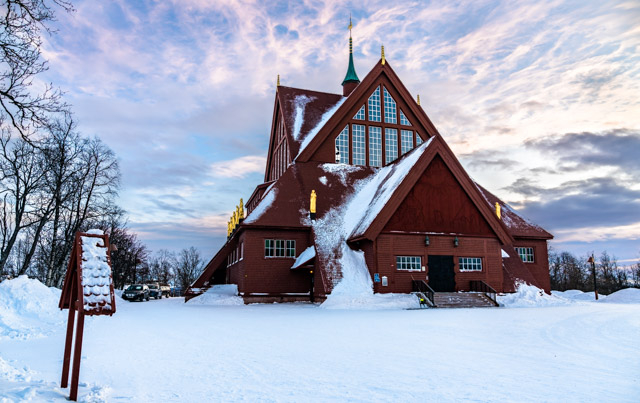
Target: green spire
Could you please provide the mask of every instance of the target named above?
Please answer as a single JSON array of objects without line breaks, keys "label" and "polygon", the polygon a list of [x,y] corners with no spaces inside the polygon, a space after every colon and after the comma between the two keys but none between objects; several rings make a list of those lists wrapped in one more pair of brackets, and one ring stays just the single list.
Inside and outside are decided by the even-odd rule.
[{"label": "green spire", "polygon": [[352,26],[351,18],[350,16],[349,32],[350,30],[349,45],[349,64],[347,72],[345,78],[342,83],[342,85],[349,83],[356,82],[354,83],[359,83],[360,81],[356,73],[353,60],[353,48],[351,32]]}]

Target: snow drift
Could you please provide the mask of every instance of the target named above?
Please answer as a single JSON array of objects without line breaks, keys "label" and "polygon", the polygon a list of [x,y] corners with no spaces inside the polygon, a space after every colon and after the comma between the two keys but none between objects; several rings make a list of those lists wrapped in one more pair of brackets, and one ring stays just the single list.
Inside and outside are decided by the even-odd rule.
[{"label": "snow drift", "polygon": [[553,295],[546,294],[543,290],[531,285],[522,283],[519,284],[515,293],[503,295],[498,295],[497,299],[501,306],[518,308],[523,307],[559,306],[572,304],[571,300]]},{"label": "snow drift", "polygon": [[626,288],[613,293],[608,296],[600,302],[607,303],[630,304],[640,304],[640,289],[636,288]]},{"label": "snow drift", "polygon": [[242,297],[238,296],[238,289],[236,284],[227,284],[225,285],[215,285],[201,295],[194,298],[188,301],[188,304],[193,305],[237,305],[245,305]]},{"label": "snow drift", "polygon": [[58,302],[60,298],[61,290],[47,287],[37,280],[29,278],[25,275],[0,283],[0,339],[6,338],[13,339],[25,339],[43,336],[51,333],[56,328],[64,323],[66,316],[58,307]]}]

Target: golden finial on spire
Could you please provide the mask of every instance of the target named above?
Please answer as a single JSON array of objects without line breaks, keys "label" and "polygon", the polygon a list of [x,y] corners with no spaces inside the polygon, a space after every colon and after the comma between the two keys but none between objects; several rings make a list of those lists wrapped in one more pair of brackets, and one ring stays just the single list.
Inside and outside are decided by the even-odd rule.
[{"label": "golden finial on spire", "polygon": [[417,98],[417,104],[420,105],[420,96],[418,93]]},{"label": "golden finial on spire", "polygon": [[350,38],[351,36],[351,31],[353,27],[352,23],[351,14],[350,12],[350,20],[348,28],[350,32]]},{"label": "golden finial on spire", "polygon": [[381,53],[382,65],[385,65],[386,62],[385,57],[384,49],[384,45],[382,45],[381,48]]},{"label": "golden finial on spire", "polygon": [[280,85],[280,76],[278,73],[277,78],[277,87],[281,86]]}]

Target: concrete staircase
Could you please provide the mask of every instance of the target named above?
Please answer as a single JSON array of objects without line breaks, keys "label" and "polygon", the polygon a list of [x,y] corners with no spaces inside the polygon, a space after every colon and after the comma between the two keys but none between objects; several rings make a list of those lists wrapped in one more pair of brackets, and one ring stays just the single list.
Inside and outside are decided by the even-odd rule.
[{"label": "concrete staircase", "polygon": [[484,293],[474,292],[434,292],[434,301],[437,308],[464,308],[487,307],[494,307],[496,306],[491,299],[487,297]]}]

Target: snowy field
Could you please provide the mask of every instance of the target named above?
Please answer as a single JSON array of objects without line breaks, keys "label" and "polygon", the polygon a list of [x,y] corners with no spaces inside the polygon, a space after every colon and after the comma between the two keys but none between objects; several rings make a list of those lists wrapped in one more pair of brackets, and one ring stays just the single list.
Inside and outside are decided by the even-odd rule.
[{"label": "snowy field", "polygon": [[[613,402],[636,401],[640,395],[640,290],[625,290],[593,303],[579,292],[567,292],[545,297],[526,291],[502,302],[511,307],[491,309],[369,310],[330,310],[307,304],[237,305],[232,296],[203,296],[187,304],[178,298],[132,304],[119,299],[115,316],[88,318],[86,322],[79,392],[79,401],[193,402],[212,401],[398,401],[422,401]],[[0,401],[65,401],[69,389],[59,389],[65,331],[66,313],[56,310],[59,291],[48,289],[36,281],[21,278],[0,283]]]}]

